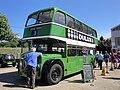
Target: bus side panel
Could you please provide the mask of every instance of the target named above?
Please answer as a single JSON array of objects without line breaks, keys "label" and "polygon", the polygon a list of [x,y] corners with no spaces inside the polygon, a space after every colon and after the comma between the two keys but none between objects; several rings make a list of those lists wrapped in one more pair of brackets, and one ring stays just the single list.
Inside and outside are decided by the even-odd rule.
[{"label": "bus side panel", "polygon": [[42,27],[39,31],[38,29],[37,36],[46,36],[50,35],[51,24],[49,24],[42,26]]},{"label": "bus side panel", "polygon": [[94,38],[94,42],[97,46],[98,44],[98,39],[96,38]]},{"label": "bus side panel", "polygon": [[23,30],[25,31],[24,32],[23,37],[25,38],[26,37],[30,37],[31,35],[31,30],[30,32],[28,28],[27,28]]},{"label": "bus side panel", "polygon": [[[40,36],[46,36],[50,35],[51,24],[46,24],[48,25],[41,25],[34,27],[25,28],[23,38],[29,37]],[[34,36],[34,32],[32,31],[36,31],[36,34]],[[36,28],[35,30],[31,30],[34,28]],[[39,29],[36,29],[38,28],[39,26]]]},{"label": "bus side panel", "polygon": [[72,57],[68,57],[67,60],[67,75],[68,75],[81,71],[83,69],[82,66],[83,68],[82,57],[78,56],[70,56]]},{"label": "bus side panel", "polygon": [[52,24],[51,31],[51,35],[53,36],[66,37],[66,31],[64,27],[54,24]]},{"label": "bus side panel", "polygon": [[61,60],[64,66],[64,76],[67,76],[67,60],[68,59],[64,58],[59,59]]}]

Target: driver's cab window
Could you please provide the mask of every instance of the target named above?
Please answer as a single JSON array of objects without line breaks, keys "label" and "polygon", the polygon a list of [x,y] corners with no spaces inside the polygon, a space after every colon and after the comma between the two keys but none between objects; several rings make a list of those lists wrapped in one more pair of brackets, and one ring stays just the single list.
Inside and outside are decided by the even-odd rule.
[{"label": "driver's cab window", "polygon": [[42,52],[47,51],[47,44],[33,44],[33,47],[36,47],[36,51],[38,52]]}]

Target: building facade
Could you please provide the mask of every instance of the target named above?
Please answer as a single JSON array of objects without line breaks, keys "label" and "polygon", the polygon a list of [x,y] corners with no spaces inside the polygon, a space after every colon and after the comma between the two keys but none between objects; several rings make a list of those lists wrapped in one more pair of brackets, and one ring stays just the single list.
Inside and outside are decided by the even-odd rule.
[{"label": "building facade", "polygon": [[120,24],[116,26],[111,29],[111,40],[112,48],[115,48],[120,49]]}]

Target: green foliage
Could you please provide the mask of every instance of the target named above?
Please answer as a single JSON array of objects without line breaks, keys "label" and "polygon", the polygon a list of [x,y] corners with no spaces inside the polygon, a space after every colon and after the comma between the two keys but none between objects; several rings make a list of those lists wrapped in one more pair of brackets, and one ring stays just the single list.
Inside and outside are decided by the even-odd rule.
[{"label": "green foliage", "polygon": [[24,47],[28,47],[28,43],[24,43],[23,46]]},{"label": "green foliage", "polygon": [[11,29],[9,23],[8,25],[8,20],[5,15],[4,15],[0,13],[0,41],[5,40],[6,41],[10,41],[16,38],[17,36],[17,34],[13,33]]},{"label": "green foliage", "polygon": [[104,39],[102,35],[100,38],[100,41],[103,41]]},{"label": "green foliage", "polygon": [[21,39],[17,38],[18,34],[13,33],[11,29],[9,23],[8,25],[8,20],[5,15],[4,15],[0,13],[0,47],[15,47],[20,46],[19,43],[20,45],[20,40]]},{"label": "green foliage", "polygon": [[110,54],[111,50],[111,39],[104,39],[103,36],[101,36],[99,42],[98,43],[97,50],[102,51],[104,53],[106,51],[108,51]]},{"label": "green foliage", "polygon": [[8,21],[5,15],[0,14],[0,40],[7,40],[11,34],[12,33],[10,27],[8,23]]},{"label": "green foliage", "polygon": [[16,47],[20,44],[19,43],[15,41],[11,41],[9,42],[0,42],[0,47]]},{"label": "green foliage", "polygon": [[19,43],[12,41],[14,42],[8,42],[10,43],[10,47],[17,47],[17,44]]},{"label": "green foliage", "polygon": [[2,47],[6,46],[6,42],[0,42],[0,47]]}]

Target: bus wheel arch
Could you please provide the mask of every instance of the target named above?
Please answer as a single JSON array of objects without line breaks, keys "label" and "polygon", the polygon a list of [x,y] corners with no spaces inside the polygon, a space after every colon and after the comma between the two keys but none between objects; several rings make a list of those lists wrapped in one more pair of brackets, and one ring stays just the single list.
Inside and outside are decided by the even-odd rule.
[{"label": "bus wheel arch", "polygon": [[42,70],[43,75],[41,76],[44,76],[45,81],[49,84],[55,84],[59,83],[62,79],[64,74],[64,70],[63,63],[60,61],[62,60],[56,59],[57,60],[54,59],[46,61],[43,67],[43,72]]}]

